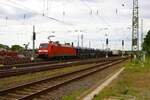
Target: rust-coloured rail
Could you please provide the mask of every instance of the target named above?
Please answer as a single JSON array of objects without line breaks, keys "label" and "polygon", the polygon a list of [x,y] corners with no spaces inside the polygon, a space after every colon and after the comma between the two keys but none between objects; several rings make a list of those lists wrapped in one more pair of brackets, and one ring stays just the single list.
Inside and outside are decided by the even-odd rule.
[{"label": "rust-coloured rail", "polygon": [[[128,58],[123,58],[125,59],[119,59],[111,61],[103,62],[97,64],[84,69],[78,70],[79,71],[70,72],[59,75],[52,77],[51,77],[37,81],[28,83],[27,84],[23,84],[18,86],[9,88],[10,89],[2,90],[0,92],[0,99],[3,100],[7,99],[12,98],[19,100],[29,100],[34,98],[40,95],[47,93],[49,91],[51,91],[58,88],[59,87],[69,83],[76,80],[87,76],[99,71],[101,71],[111,66],[118,64],[127,59]],[[51,83],[51,81],[55,79],[56,80],[60,78],[62,79],[64,78],[64,80],[57,82],[54,84]],[[66,80],[64,77],[70,77],[66,79],[68,80]]]},{"label": "rust-coloured rail", "polygon": [[[52,69],[56,69],[60,68],[69,67],[75,65],[82,65],[86,64],[95,63],[102,62],[108,60],[106,61],[111,61],[119,59],[121,59],[117,57],[117,58],[102,59],[92,60],[85,60],[70,62],[59,63],[51,64],[40,65],[27,67],[22,67],[14,69],[12,69],[0,70],[0,78],[8,77],[13,76],[25,74],[30,73],[43,71]],[[124,58],[120,58],[122,59],[124,59]]]}]

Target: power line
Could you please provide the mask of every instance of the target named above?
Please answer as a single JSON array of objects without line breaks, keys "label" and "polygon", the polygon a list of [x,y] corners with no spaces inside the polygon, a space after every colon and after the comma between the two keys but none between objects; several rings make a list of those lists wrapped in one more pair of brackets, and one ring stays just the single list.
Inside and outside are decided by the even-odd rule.
[{"label": "power line", "polygon": [[[0,4],[3,4],[9,7],[11,6],[12,7],[18,9],[20,9],[26,12],[30,12],[31,14],[31,11],[18,7],[17,7],[13,5],[8,4],[3,2],[0,2]],[[33,13],[33,12],[32,11],[32,13]]]},{"label": "power line", "polygon": [[[9,2],[15,5],[20,6],[16,8],[21,9],[22,9],[29,12],[33,13],[37,13],[38,12],[34,10],[25,6],[21,4],[11,0],[6,0]],[[16,7],[14,6],[10,5],[13,7]]]},{"label": "power line", "polygon": [[79,0],[83,3],[81,4],[85,4],[83,5],[85,6],[89,9],[92,10],[90,6],[86,3],[84,1],[86,0]]},{"label": "power line", "polygon": [[[106,25],[110,27],[110,26],[103,16],[101,16],[100,17],[99,12],[98,9],[96,13],[98,18],[102,20],[103,20],[103,21]],[[90,3],[86,0],[84,1],[87,1],[88,5]]]},{"label": "power line", "polygon": [[[10,2],[11,2],[11,3],[16,5],[21,6],[21,7],[17,7],[10,5],[8,5],[19,9],[23,9],[25,11],[31,12],[31,13],[39,15],[43,15],[44,14],[39,13],[39,12],[25,6],[21,4],[11,0],[6,0]],[[68,23],[55,18],[48,16],[45,15],[42,17],[46,17],[48,19],[53,20],[60,23],[68,25],[74,25],[69,23]],[[24,8],[20,8],[22,7],[23,7]]]},{"label": "power line", "polygon": [[97,9],[97,14],[98,18],[102,19],[107,26],[111,27],[111,25],[109,25],[109,23],[103,18],[105,17],[100,16],[98,12],[98,11]]},{"label": "power line", "polygon": [[[87,4],[88,2],[87,0],[80,0],[85,7],[87,7],[91,11],[90,14],[93,14],[92,10],[93,11],[93,9]],[[110,25],[108,23],[102,16],[99,16],[99,13],[98,10],[97,10],[96,14],[99,19],[102,20],[106,25],[110,27]],[[86,1],[86,2],[85,1]],[[87,2],[87,3],[86,3]]]}]

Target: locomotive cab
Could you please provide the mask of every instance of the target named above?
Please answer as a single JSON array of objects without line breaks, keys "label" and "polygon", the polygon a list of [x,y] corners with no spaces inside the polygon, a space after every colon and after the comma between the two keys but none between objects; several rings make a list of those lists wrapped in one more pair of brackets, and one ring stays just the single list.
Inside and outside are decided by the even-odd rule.
[{"label": "locomotive cab", "polygon": [[47,43],[44,43],[40,44],[38,52],[39,57],[48,57],[48,50],[49,44]]}]

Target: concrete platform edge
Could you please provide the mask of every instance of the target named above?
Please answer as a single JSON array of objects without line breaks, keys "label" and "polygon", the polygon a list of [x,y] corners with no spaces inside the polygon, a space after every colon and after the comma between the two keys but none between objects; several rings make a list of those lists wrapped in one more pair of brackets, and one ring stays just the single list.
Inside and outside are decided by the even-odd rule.
[{"label": "concrete platform edge", "polygon": [[101,84],[99,85],[101,86],[99,86],[91,92],[82,98],[82,100],[91,100],[95,97],[94,96],[98,94],[107,86],[115,79],[119,76],[119,74],[126,68],[122,67],[124,68],[119,69],[119,71],[118,71],[114,74],[113,72],[113,75],[107,77],[105,81]]}]

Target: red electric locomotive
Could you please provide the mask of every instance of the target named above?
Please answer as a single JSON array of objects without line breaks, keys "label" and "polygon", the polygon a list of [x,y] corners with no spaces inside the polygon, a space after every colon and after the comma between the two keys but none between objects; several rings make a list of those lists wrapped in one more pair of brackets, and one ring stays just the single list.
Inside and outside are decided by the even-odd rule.
[{"label": "red electric locomotive", "polygon": [[76,56],[76,49],[73,47],[69,45],[67,45],[59,44],[58,42],[54,42],[50,41],[49,43],[41,43],[39,48],[38,53],[39,57],[46,57],[50,58],[61,57],[71,57]]}]

